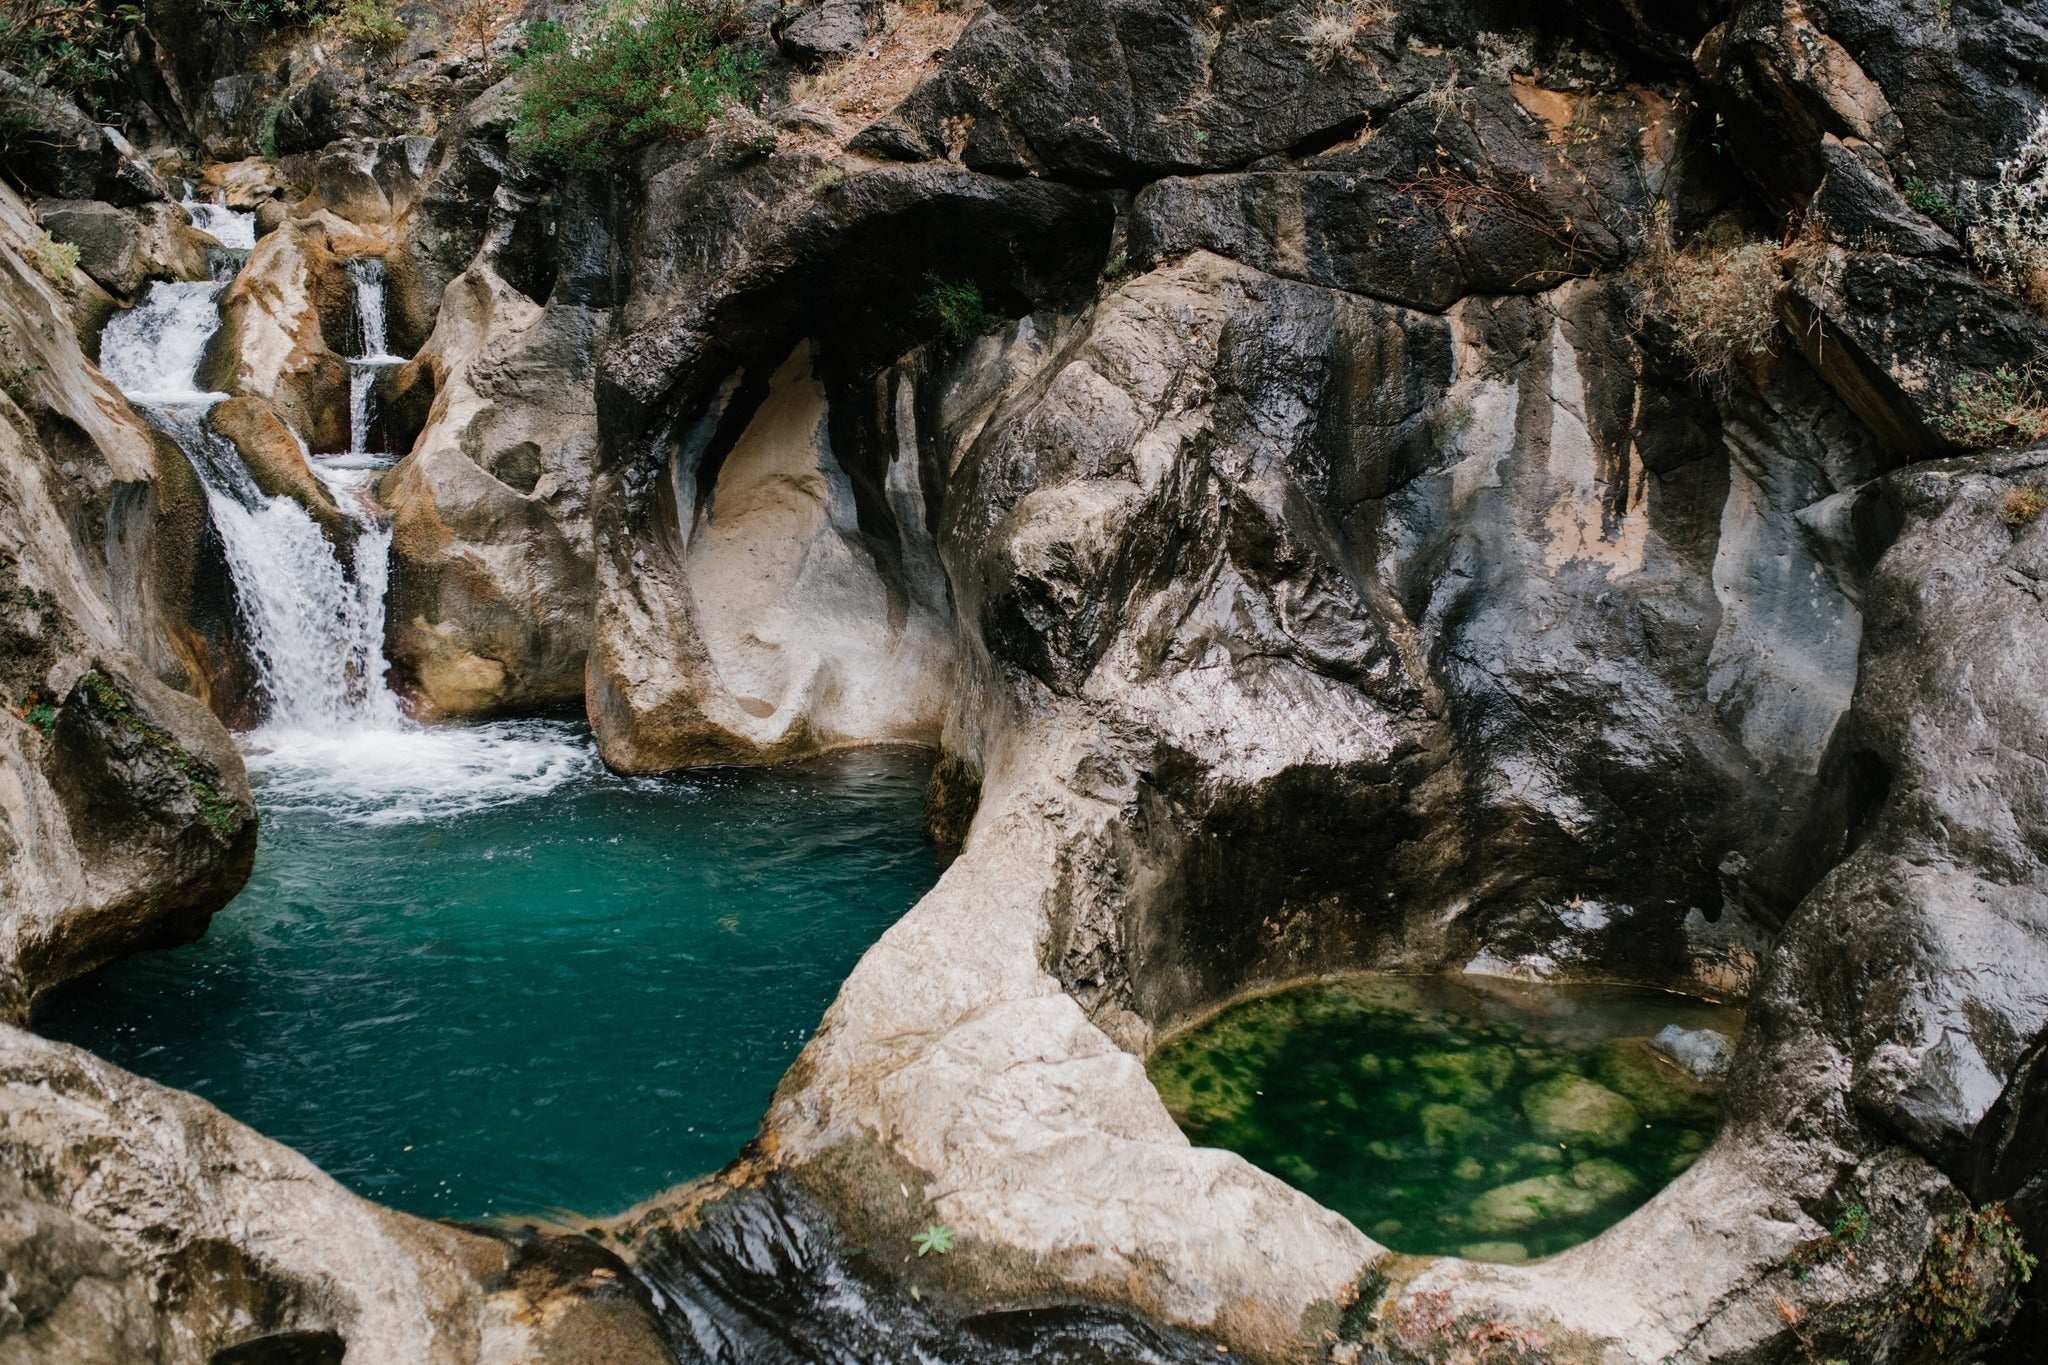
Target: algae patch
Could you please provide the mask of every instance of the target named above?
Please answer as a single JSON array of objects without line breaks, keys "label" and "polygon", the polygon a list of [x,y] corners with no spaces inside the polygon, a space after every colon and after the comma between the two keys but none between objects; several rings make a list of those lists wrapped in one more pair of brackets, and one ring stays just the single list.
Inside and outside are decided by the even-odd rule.
[{"label": "algae patch", "polygon": [[1148,1064],[1152,1079],[1182,1128],[1197,1142],[1231,1149],[1335,1209],[1394,1250],[1510,1263],[1556,1252],[1592,1236],[1630,1212],[1692,1163],[1719,1128],[1719,1103],[1708,1086],[1648,1046],[1665,1029],[1739,1033],[1740,1013],[1656,992],[1591,986],[1553,989],[1394,978],[1360,978],[1318,984],[1242,1001],[1166,1043]]}]

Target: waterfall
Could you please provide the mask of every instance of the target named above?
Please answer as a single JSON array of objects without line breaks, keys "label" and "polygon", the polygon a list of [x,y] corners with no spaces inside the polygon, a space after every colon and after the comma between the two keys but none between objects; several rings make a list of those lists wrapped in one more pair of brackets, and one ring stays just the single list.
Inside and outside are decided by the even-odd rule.
[{"label": "waterfall", "polygon": [[312,806],[341,819],[381,824],[439,817],[542,794],[596,766],[589,744],[554,722],[513,722],[456,728],[430,728],[409,720],[386,681],[385,613],[392,534],[375,502],[374,482],[396,457],[368,450],[376,374],[403,359],[387,353],[382,262],[351,261],[359,355],[351,360],[352,448],[346,456],[308,456],[308,465],[357,525],[352,574],[311,515],[295,499],[264,494],[232,444],[209,430],[206,416],[227,395],[200,390],[197,375],[207,344],[221,325],[217,297],[254,243],[253,215],[188,202],[198,224],[229,248],[221,277],[207,282],[153,284],[144,302],[108,323],[101,342],[102,370],[150,422],[178,442],[205,488],[212,522],[224,550],[263,706],[262,725],[243,742],[269,807]]},{"label": "waterfall", "polygon": [[375,416],[374,393],[377,380],[385,369],[405,363],[403,358],[389,354],[386,333],[386,282],[384,262],[376,258],[351,258],[347,265],[353,288],[355,335],[359,354],[349,360],[350,380],[350,421],[351,441],[347,465],[358,466],[378,464],[377,453],[369,450],[369,438]]},{"label": "waterfall", "polygon": [[181,204],[190,214],[197,229],[211,236],[223,246],[233,251],[247,252],[255,246],[255,226],[253,213],[234,211],[216,203],[186,199]]},{"label": "waterfall", "polygon": [[379,567],[351,580],[334,548],[306,510],[290,497],[264,495],[231,444],[207,429],[206,416],[225,395],[201,391],[196,381],[200,358],[220,322],[216,300],[224,282],[156,283],[141,306],[110,321],[102,340],[102,368],[152,423],[178,441],[206,489],[211,517],[225,550],[269,727],[337,730],[365,721],[396,723],[398,703],[383,682],[383,567],[390,537],[353,495],[336,499],[360,523],[357,563]]}]

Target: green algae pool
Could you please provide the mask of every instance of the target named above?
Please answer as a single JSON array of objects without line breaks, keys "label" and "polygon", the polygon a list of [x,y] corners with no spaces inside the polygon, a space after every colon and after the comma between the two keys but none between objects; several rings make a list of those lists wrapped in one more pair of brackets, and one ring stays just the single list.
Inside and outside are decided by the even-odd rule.
[{"label": "green algae pool", "polygon": [[582,725],[532,723],[291,738],[250,759],[263,822],[257,866],[247,887],[196,943],[126,959],[46,1004],[36,1027],[155,1080],[191,1091],[304,1154],[360,1193],[423,1215],[609,1214],[728,1161],[754,1132],[777,1083],[859,956],[937,879],[939,860],[920,832],[925,758],[898,752],[862,752],[790,769],[628,780],[603,770]]},{"label": "green algae pool", "polygon": [[1488,979],[1356,978],[1296,988],[1239,1002],[1163,1044],[1147,1068],[1182,1129],[1197,1143],[1231,1149],[1344,1215],[1393,1250],[1509,1263],[1546,1255],[1588,1239],[1632,1211],[1691,1164],[1718,1130],[1719,1102],[1707,1087],[1648,1045],[1669,1027],[1695,1042],[1709,1029],[1732,1041],[1742,1027],[1740,1011],[1658,992],[1609,987],[1530,987]]}]

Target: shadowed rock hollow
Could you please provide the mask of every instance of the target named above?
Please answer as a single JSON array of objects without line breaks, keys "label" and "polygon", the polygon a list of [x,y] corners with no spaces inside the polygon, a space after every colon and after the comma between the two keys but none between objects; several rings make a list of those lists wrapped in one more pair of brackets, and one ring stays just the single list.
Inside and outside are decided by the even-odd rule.
[{"label": "shadowed rock hollow", "polygon": [[[1557,1361],[1943,1360],[2032,1329],[1980,1206],[2001,1200],[2032,1245],[2048,1243],[2042,1160],[2044,726],[2040,410],[2039,227],[1999,214],[2040,182],[2048,13],[2035,4],[1807,6],[1716,0],[1659,13],[1582,0],[1540,18],[1508,5],[1026,0],[903,9],[826,0],[763,16],[743,41],[764,57],[760,110],[597,175],[551,176],[513,149],[510,86],[441,119],[398,110],[335,59],[294,89],[290,208],[231,291],[211,363],[318,449],[333,448],[333,242],[357,232],[391,262],[395,341],[418,355],[388,386],[391,659],[423,704],[455,716],[584,699],[606,761],[637,773],[906,740],[941,750],[926,822],[962,854],[849,977],[737,1166],[608,1224],[606,1238],[663,1297],[647,1311],[671,1354],[716,1360],[1015,1358],[1109,1358],[1438,1359],[1457,1342],[1518,1343]],[[1688,1172],[1601,1237],[1525,1267],[1400,1256],[1237,1155],[1188,1145],[1143,1072],[1155,1038],[1248,989],[1352,969],[1640,983],[1749,1003],[1720,1138]],[[1984,1321],[1968,1348],[1915,1309],[1950,1271]],[[163,63],[170,84],[213,92],[196,140],[237,153],[229,91]],[[275,1331],[355,1331],[287,1294],[256,1316]],[[459,1297],[498,1281],[406,1251],[423,1287]],[[106,1222],[81,1177],[51,1167],[34,1197]],[[950,1255],[899,1263],[910,1233],[937,1220],[958,1235]],[[947,333],[937,290],[968,285],[990,316]],[[327,1267],[333,1303],[371,1303],[371,1273]],[[21,1068],[80,1066],[20,1034]],[[116,1244],[109,1283],[154,1263]],[[446,1358],[496,1358],[488,1331]],[[7,466],[47,468],[57,436]]]}]

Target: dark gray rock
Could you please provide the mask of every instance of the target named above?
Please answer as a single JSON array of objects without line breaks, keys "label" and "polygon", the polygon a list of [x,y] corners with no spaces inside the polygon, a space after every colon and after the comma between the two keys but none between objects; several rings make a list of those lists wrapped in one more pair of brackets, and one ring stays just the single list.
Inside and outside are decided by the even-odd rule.
[{"label": "dark gray rock", "polygon": [[212,270],[210,251],[217,245],[193,227],[189,212],[175,204],[156,202],[131,210],[96,201],[47,201],[38,205],[38,216],[53,239],[78,247],[78,267],[122,302],[133,304],[152,280],[190,281],[208,278]]},{"label": "dark gray rock", "polygon": [[1309,61],[1305,29],[1319,9],[1307,3],[1209,6],[1166,0],[1000,0],[975,16],[942,65],[889,116],[855,138],[849,146],[883,155],[939,157],[952,150],[953,129],[972,126],[958,155],[966,166],[1008,174],[1031,170],[1059,179],[1132,184],[1172,174],[1240,167],[1262,156],[1341,139],[1448,75],[1455,63],[1398,62],[1398,22],[1366,24],[1326,62]]},{"label": "dark gray rock", "polygon": [[38,196],[69,200],[101,200],[123,207],[165,197],[164,187],[152,171],[133,159],[133,150],[68,100],[0,69],[0,116],[10,125],[0,161],[16,180]]},{"label": "dark gray rock", "polygon": [[1988,382],[2001,368],[2020,374],[2048,349],[2048,318],[1961,266],[1935,259],[1846,250],[1831,246],[1806,249],[1797,256],[1789,285],[1780,297],[1780,312],[1801,350],[1899,459],[1918,459],[1955,452],[1964,441],[1955,424],[1960,403],[1972,386]]},{"label": "dark gray rock", "polygon": [[882,17],[880,0],[816,0],[812,3],[788,10],[776,20],[773,32],[784,56],[799,67],[810,68],[858,53],[878,28]]}]

